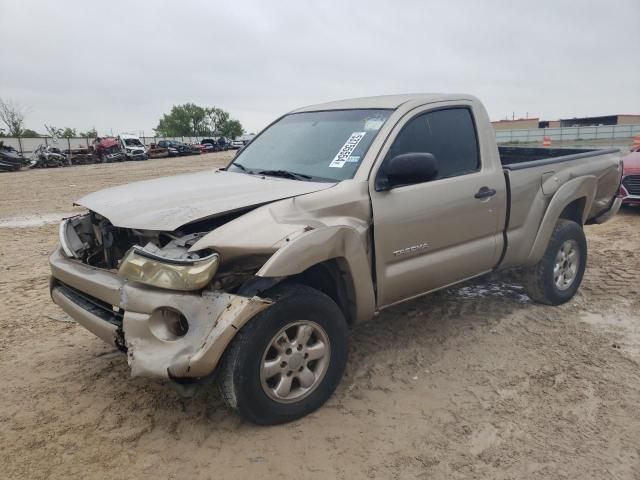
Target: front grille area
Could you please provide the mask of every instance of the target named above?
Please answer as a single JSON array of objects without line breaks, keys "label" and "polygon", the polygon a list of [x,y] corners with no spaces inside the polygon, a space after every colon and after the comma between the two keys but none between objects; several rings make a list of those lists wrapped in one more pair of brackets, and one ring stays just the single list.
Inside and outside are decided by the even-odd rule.
[{"label": "front grille area", "polygon": [[119,311],[115,311],[111,305],[65,284],[57,280],[54,285],[62,294],[85,310],[114,325],[122,328],[123,318],[123,312]]},{"label": "front grille area", "polygon": [[630,175],[625,177],[622,183],[628,192],[632,195],[640,195],[640,175]]}]

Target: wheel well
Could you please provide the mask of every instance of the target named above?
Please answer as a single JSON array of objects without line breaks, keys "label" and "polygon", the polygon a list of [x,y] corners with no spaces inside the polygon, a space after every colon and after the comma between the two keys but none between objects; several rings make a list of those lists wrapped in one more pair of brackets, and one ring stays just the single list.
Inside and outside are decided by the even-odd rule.
[{"label": "wheel well", "polygon": [[344,260],[338,259],[332,259],[327,261],[314,265],[301,273],[290,277],[289,280],[309,286],[318,290],[324,293],[334,300],[344,314],[348,324],[352,324],[356,317],[354,288],[352,278]]},{"label": "wheel well", "polygon": [[573,201],[567,205],[561,213],[559,218],[564,219],[571,220],[575,222],[579,225],[583,225],[583,214],[586,202],[586,198],[584,196]]}]

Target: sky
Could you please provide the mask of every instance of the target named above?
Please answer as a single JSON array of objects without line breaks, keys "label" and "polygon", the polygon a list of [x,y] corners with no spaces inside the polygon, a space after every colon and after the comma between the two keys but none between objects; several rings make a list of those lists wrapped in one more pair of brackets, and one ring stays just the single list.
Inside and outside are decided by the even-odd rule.
[{"label": "sky", "polygon": [[257,132],[281,114],[301,106],[345,98],[398,93],[437,92],[471,93],[481,98],[493,120],[525,116],[551,119],[620,113],[640,113],[640,0],[535,0],[521,1],[473,0],[261,1],[94,1],[0,0],[0,98],[19,104],[26,112],[25,126],[42,133],[45,124],[87,130],[95,126],[100,134],[125,132],[149,134],[172,105],[189,102],[222,108],[241,121],[247,132]]}]

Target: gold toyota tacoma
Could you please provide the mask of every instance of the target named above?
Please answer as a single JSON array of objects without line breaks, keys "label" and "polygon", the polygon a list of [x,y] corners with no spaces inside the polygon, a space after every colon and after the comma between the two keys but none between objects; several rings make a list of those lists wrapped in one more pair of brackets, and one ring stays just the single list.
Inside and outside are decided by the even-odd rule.
[{"label": "gold toyota tacoma", "polygon": [[132,376],[167,378],[186,393],[214,377],[226,402],[248,420],[264,425],[294,420],[320,407],[336,389],[347,362],[349,325],[369,319],[390,306],[496,270],[519,267],[526,292],[535,301],[555,306],[571,299],[581,283],[588,257],[583,224],[604,222],[616,213],[622,200],[617,197],[622,171],[616,150],[497,147],[487,112],[475,97],[459,94],[415,94],[353,99],[301,108],[278,118],[250,142],[226,168],[146,181],[99,191],[78,200],[87,213],[63,220],[59,229],[60,245],[51,256],[51,297],[64,311],[91,332],[126,353]]}]

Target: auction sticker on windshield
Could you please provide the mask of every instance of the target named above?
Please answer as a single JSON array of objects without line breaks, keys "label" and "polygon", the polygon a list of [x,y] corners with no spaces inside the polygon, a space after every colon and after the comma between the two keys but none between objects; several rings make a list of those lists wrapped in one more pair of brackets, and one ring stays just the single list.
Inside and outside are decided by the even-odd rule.
[{"label": "auction sticker on windshield", "polygon": [[349,158],[357,146],[363,138],[367,132],[353,132],[349,138],[341,148],[332,161],[329,166],[335,168],[342,168]]}]

